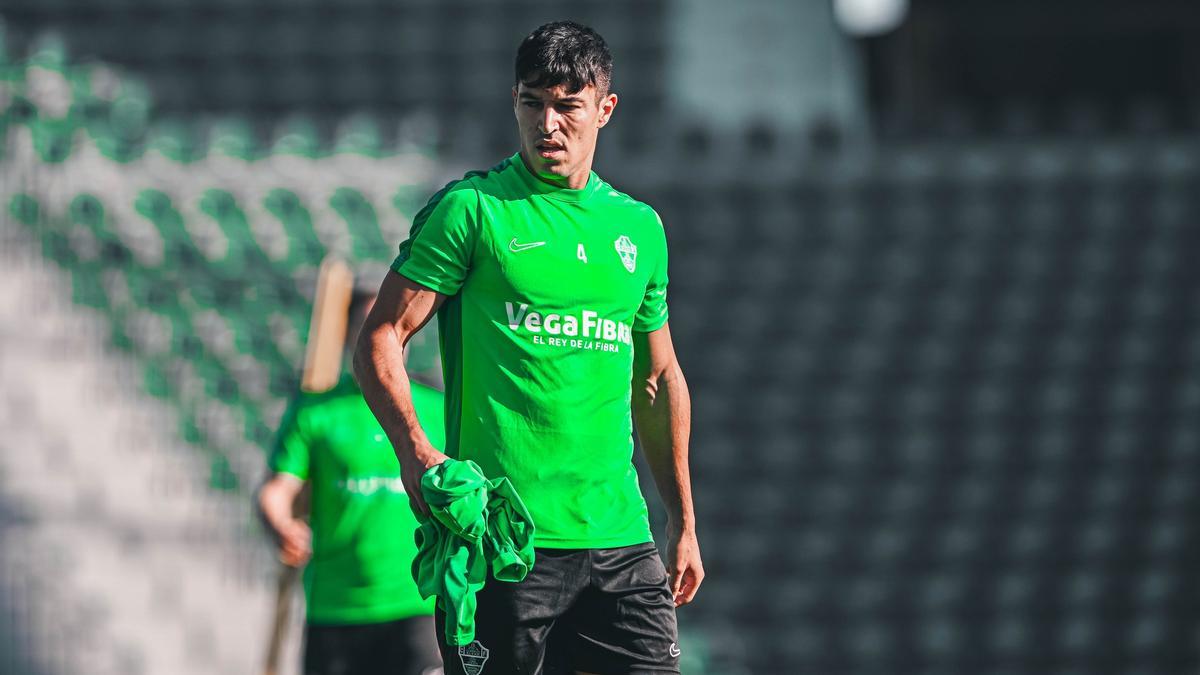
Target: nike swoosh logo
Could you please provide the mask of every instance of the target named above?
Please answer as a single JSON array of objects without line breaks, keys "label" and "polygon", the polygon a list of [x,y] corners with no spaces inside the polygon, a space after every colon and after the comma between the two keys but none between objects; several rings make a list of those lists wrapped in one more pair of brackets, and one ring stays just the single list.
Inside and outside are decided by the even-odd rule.
[{"label": "nike swoosh logo", "polygon": [[518,243],[515,237],[510,242],[509,247],[512,252],[520,252],[541,246],[548,243],[544,241],[521,244]]}]

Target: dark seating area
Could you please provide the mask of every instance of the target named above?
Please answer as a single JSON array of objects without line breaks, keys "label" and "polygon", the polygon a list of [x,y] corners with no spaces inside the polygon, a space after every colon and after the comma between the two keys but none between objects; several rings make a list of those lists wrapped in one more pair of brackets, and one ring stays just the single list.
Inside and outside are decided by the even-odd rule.
[{"label": "dark seating area", "polygon": [[[664,47],[661,40],[666,3],[659,0],[585,1],[564,5],[548,0],[526,0],[513,4],[494,0],[394,3],[361,0],[333,3],[256,0],[212,3],[187,0],[155,0],[140,3],[7,0],[1,9],[12,52],[28,52],[36,36],[50,30],[71,46],[72,53],[137,73],[155,93],[157,113],[178,118],[237,115],[267,124],[300,111],[319,121],[322,133],[331,135],[338,121],[352,114],[370,112],[389,120],[417,111],[434,119],[441,145],[459,151],[474,150],[473,142],[508,147],[511,115],[507,92],[512,84],[512,49],[533,26],[565,16],[590,24],[608,36],[618,64],[621,93],[628,107],[650,113],[663,107]],[[384,134],[390,138],[400,130],[386,127]]]},{"label": "dark seating area", "polygon": [[[1014,104],[1008,119],[1017,131],[1001,138],[963,132],[849,148],[758,127],[736,137],[698,128],[665,137],[647,151],[635,126],[616,127],[598,169],[619,188],[655,206],[666,225],[671,251],[671,330],[693,397],[692,472],[707,579],[695,604],[679,612],[691,644],[713,674],[1175,675],[1197,671],[1200,538],[1200,140],[1162,123],[1153,103],[1132,127],[1081,126],[1071,134]],[[71,15],[61,31],[80,46],[141,72],[162,101],[155,117],[136,83],[53,116],[18,89],[3,118],[5,162],[30,138],[29,166],[2,190],[2,224],[28,232],[73,281],[74,301],[106,317],[112,346],[138,363],[143,389],[180,412],[179,434],[211,459],[213,490],[247,490],[301,365],[316,265],[327,251],[381,269],[450,162],[432,149],[405,147],[383,115],[348,116],[384,88],[390,103],[496,120],[496,126],[442,148],[485,165],[510,149],[511,123],[462,93],[501,79],[514,36],[553,4],[533,1],[510,13],[500,3],[345,3],[335,12],[310,3],[158,1],[128,14],[162,27],[124,45],[88,31],[86,2],[10,2],[10,28]],[[659,105],[657,42],[664,3],[580,4],[580,18],[621,23],[615,48],[627,55],[629,89],[645,108]],[[438,27],[457,20],[470,5],[469,49],[438,40]],[[204,126],[187,117],[201,99],[200,111],[245,114]],[[259,44],[246,33],[262,17],[278,17]],[[107,193],[78,178],[89,171],[114,178]],[[434,88],[433,72],[451,73],[468,87]],[[254,87],[255,68],[278,74],[277,87]],[[331,55],[289,49],[300,43],[331,43]],[[326,42],[297,37],[317,29],[339,36]],[[279,110],[308,112],[255,127]],[[409,155],[419,169],[399,171]]]},{"label": "dark seating area", "polygon": [[824,168],[770,184],[747,180],[713,189],[679,181],[643,195],[661,211],[672,245],[672,330],[695,399],[692,460],[708,574],[704,600],[687,613],[754,673],[1177,673],[1196,666],[1194,573],[1200,561],[1196,484],[1200,484],[1200,347],[1200,270],[1191,259],[1199,244],[1196,141],[1178,139],[1170,143],[882,148],[871,160],[835,157]]}]

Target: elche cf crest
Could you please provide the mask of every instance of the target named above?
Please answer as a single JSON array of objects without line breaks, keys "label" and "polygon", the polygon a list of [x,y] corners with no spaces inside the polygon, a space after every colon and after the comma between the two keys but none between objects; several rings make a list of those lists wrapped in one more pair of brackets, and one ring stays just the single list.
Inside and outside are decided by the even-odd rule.
[{"label": "elche cf crest", "polygon": [[631,273],[635,272],[636,266],[637,246],[632,243],[628,236],[622,234],[614,243],[615,249],[619,255],[622,262],[627,271]]},{"label": "elche cf crest", "polygon": [[478,675],[482,672],[490,654],[490,650],[485,648],[477,639],[469,644],[458,647],[458,654],[464,670],[467,675]]}]

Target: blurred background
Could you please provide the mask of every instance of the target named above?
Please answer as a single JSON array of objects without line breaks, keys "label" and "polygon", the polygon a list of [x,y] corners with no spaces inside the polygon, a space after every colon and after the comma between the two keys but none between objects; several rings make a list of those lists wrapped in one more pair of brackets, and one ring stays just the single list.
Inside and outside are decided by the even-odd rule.
[{"label": "blurred background", "polygon": [[[670,239],[672,332],[694,397],[692,469],[707,579],[695,604],[680,611],[686,674],[1186,674],[1200,669],[1200,5],[1184,0],[579,0],[0,0],[0,654],[0,673],[254,673],[265,652],[277,565],[249,504],[276,424],[299,379],[318,261],[333,252],[378,278],[428,195],[467,169],[490,166],[516,149],[509,91],[516,44],[539,23],[568,17],[594,26],[612,46],[620,108],[599,141],[597,172],[661,212]],[[437,377],[437,348],[431,334],[417,347],[417,369]]]}]

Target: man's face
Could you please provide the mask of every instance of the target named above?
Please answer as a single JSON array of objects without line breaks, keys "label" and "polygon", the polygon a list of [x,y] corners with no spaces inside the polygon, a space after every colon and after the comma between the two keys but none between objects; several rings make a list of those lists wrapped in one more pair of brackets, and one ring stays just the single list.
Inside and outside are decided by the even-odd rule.
[{"label": "man's face", "polygon": [[531,170],[537,175],[554,182],[584,173],[590,170],[599,129],[607,123],[617,103],[617,96],[611,93],[601,96],[593,84],[571,94],[563,85],[544,88],[528,87],[522,83],[513,88],[514,107],[521,139],[521,150]]}]

